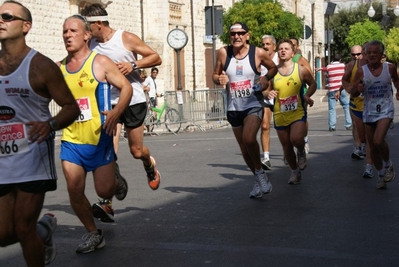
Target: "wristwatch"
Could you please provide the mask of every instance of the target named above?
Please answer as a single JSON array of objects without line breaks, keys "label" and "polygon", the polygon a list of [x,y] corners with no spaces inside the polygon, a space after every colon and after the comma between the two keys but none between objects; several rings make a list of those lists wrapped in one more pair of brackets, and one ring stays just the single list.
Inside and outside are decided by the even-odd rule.
[{"label": "wristwatch", "polygon": [[51,119],[48,121],[50,126],[51,130],[56,131],[60,129],[58,122],[54,119]]},{"label": "wristwatch", "polygon": [[133,70],[136,70],[137,68],[137,64],[135,62],[131,62]]}]

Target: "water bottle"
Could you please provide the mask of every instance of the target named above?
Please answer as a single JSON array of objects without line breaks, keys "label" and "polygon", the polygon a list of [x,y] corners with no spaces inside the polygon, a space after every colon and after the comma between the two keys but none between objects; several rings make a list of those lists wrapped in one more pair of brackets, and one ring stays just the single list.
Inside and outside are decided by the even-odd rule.
[{"label": "water bottle", "polygon": [[262,85],[260,84],[256,84],[251,88],[256,92],[261,92],[262,90]]}]

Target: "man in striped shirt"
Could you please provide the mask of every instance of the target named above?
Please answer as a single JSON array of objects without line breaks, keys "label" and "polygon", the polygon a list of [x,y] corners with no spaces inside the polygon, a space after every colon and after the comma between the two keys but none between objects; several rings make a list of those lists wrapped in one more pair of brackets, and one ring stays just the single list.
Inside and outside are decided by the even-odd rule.
[{"label": "man in striped shirt", "polygon": [[342,86],[342,77],[345,72],[345,64],[341,62],[341,55],[335,54],[331,63],[325,67],[317,68],[316,71],[322,71],[326,72],[326,77],[328,81],[328,94],[327,92],[328,100],[329,117],[328,119],[329,131],[336,131],[336,102],[339,100],[342,107],[344,111],[345,119],[345,127],[348,131],[352,129],[352,121],[350,116],[349,105],[349,95],[345,90],[341,90],[341,94],[337,94]]}]

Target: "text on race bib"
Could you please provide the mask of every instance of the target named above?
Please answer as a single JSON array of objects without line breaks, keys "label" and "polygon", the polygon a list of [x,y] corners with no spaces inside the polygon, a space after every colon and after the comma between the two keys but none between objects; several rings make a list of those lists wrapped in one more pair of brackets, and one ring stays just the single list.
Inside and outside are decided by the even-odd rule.
[{"label": "text on race bib", "polygon": [[298,106],[298,97],[297,95],[293,95],[286,98],[280,99],[279,98],[280,106],[280,112],[287,112],[297,110]]},{"label": "text on race bib", "polygon": [[12,156],[16,154],[28,152],[29,150],[28,140],[25,125],[21,123],[13,123],[11,124],[5,124],[0,126],[0,157]]},{"label": "text on race bib", "polygon": [[92,113],[90,103],[90,99],[87,97],[83,97],[85,98],[80,98],[76,100],[81,112],[77,119],[76,120],[77,122],[81,122],[88,121],[92,119]]},{"label": "text on race bib", "polygon": [[251,80],[243,80],[245,81],[240,81],[230,82],[230,91],[232,98],[245,98],[251,96],[253,88],[252,90]]}]

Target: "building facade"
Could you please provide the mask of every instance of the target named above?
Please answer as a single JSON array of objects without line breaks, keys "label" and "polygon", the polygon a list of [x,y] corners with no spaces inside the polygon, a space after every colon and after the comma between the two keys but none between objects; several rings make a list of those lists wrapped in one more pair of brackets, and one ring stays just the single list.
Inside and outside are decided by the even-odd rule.
[{"label": "building facade", "polygon": [[[205,6],[220,5],[227,11],[237,0],[176,0],[172,1],[166,0],[116,0],[112,1],[100,0],[25,0],[21,2],[31,10],[33,18],[33,26],[31,31],[27,36],[28,45],[46,55],[55,61],[61,60],[66,54],[62,38],[62,26],[65,19],[69,16],[79,13],[79,9],[86,3],[101,3],[106,5],[111,28],[121,29],[135,33],[145,42],[160,54],[164,63],[159,68],[159,74],[157,80],[157,86],[160,91],[173,91],[177,89],[178,82],[177,71],[177,56],[174,50],[167,44],[166,39],[169,32],[176,27],[182,29],[187,33],[189,40],[186,46],[180,54],[181,83],[183,90],[194,90],[214,87],[211,78],[213,71],[213,56],[214,52],[213,45],[205,34]],[[312,26],[312,15],[313,13],[314,36],[302,41],[300,47],[304,56],[312,61],[312,51],[314,51],[314,58],[321,58],[324,54],[324,0],[316,0],[313,11],[310,0],[280,0],[285,9],[304,19],[306,25]],[[217,39],[215,50],[224,45]]]}]

